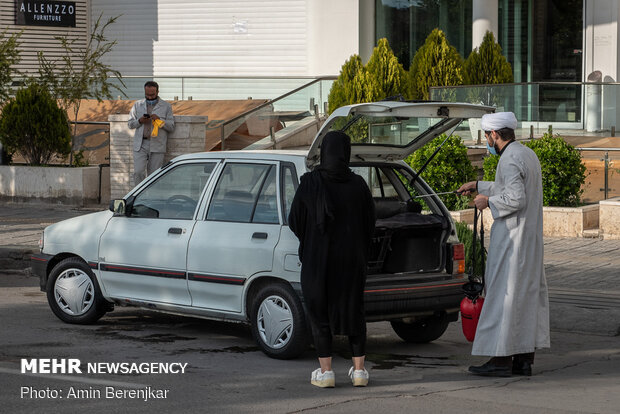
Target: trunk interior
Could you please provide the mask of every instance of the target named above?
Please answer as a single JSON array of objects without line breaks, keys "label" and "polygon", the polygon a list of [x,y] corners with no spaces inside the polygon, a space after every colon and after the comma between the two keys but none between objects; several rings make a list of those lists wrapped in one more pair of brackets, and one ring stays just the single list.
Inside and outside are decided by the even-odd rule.
[{"label": "trunk interior", "polygon": [[443,242],[449,223],[446,218],[438,214],[422,214],[417,203],[403,202],[397,199],[387,199],[375,199],[377,222],[369,259],[369,274],[420,273],[441,271],[445,265]]}]

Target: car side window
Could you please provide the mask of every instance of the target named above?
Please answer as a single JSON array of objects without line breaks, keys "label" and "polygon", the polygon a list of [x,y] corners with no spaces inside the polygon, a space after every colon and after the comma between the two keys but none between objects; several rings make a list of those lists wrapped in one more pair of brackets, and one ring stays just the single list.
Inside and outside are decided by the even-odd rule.
[{"label": "car side window", "polygon": [[278,223],[275,171],[275,166],[269,164],[227,163],[224,168],[215,189],[207,214],[206,220],[240,222]]},{"label": "car side window", "polygon": [[213,171],[216,163],[196,163],[194,164],[182,164],[166,172],[136,196],[132,204],[131,217],[171,219],[192,219],[203,190]]},{"label": "car side window", "polygon": [[374,198],[398,198],[398,194],[391,181],[386,176],[381,168],[371,167],[353,167],[352,171],[364,178]]},{"label": "car side window", "polygon": [[258,223],[263,223],[272,224],[279,223],[277,204],[276,177],[276,168],[272,167],[262,187],[251,222]]},{"label": "car side window", "polygon": [[284,222],[287,223],[288,217],[295,194],[298,186],[298,182],[296,173],[295,169],[293,165],[288,165],[284,164],[282,167],[282,188],[283,208]]}]

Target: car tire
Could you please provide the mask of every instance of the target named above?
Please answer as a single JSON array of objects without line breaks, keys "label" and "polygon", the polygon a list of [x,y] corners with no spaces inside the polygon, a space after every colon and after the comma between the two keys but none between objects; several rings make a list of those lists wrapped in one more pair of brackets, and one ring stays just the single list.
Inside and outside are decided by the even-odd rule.
[{"label": "car tire", "polygon": [[261,350],[270,357],[278,359],[290,359],[300,356],[309,346],[304,311],[300,299],[290,286],[282,283],[263,285],[258,291],[251,304],[250,316],[252,333]]},{"label": "car tire", "polygon": [[79,258],[71,257],[63,260],[54,266],[49,276],[47,284],[47,298],[51,309],[58,318],[65,322],[75,324],[93,324],[102,317],[110,307],[109,303],[103,298],[95,276],[87,264]]},{"label": "car tire", "polygon": [[434,315],[424,319],[410,323],[402,321],[391,321],[392,328],[398,336],[406,342],[411,343],[427,343],[435,340],[442,336],[448,327],[449,321],[446,315]]}]

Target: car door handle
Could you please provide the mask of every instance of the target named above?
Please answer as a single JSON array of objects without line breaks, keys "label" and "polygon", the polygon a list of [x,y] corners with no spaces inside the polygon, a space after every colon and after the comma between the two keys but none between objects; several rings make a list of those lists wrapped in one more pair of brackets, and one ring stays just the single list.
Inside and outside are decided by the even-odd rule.
[{"label": "car door handle", "polygon": [[268,238],[268,234],[264,232],[254,232],[252,236],[253,239],[266,239]]},{"label": "car door handle", "polygon": [[169,234],[182,234],[182,229],[180,228],[174,227],[170,227],[168,231]]}]

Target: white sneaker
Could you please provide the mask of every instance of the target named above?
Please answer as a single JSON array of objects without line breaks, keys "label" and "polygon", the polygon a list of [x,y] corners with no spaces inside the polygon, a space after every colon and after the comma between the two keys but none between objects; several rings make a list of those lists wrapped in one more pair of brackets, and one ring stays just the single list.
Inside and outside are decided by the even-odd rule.
[{"label": "white sneaker", "polygon": [[361,370],[354,370],[354,367],[351,367],[349,371],[348,376],[351,378],[353,386],[360,387],[367,386],[367,385],[369,381],[369,374],[365,369]]},{"label": "white sneaker", "polygon": [[312,372],[311,380],[311,384],[319,387],[326,388],[330,388],[335,387],[335,375],[333,371],[329,371],[321,372],[321,367]]}]

